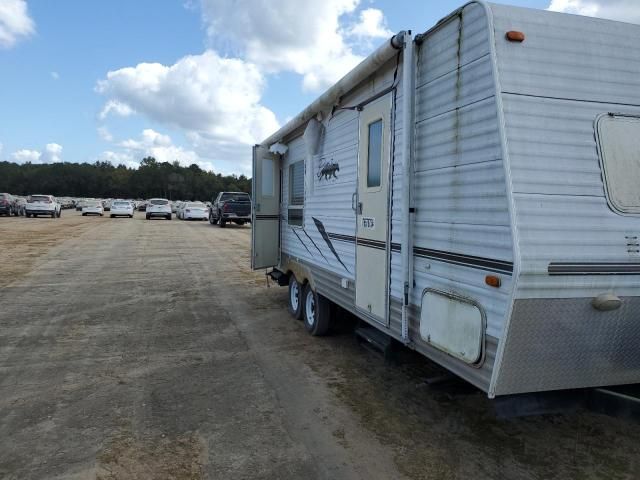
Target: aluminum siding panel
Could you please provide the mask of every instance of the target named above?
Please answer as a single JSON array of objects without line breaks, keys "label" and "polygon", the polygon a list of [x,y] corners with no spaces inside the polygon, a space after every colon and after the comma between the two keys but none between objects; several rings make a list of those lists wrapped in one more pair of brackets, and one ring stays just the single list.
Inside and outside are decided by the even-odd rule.
[{"label": "aluminum siding panel", "polygon": [[[319,267],[347,279],[354,280],[355,270],[355,243],[332,238],[331,242],[341,261],[335,257],[316,226],[314,218],[322,223],[327,233],[354,237],[355,233],[355,213],[352,209],[352,195],[356,191],[357,179],[358,144],[359,129],[358,112],[353,110],[337,110],[332,116],[329,112],[325,112],[323,123],[325,130],[321,138],[318,155],[308,159],[305,142],[302,135],[288,141],[289,149],[282,162],[282,195],[281,250],[283,255],[298,259],[307,264]],[[290,163],[305,159],[305,185],[304,228],[287,225],[287,217],[289,194],[288,170]],[[342,99],[341,106],[355,105],[392,85],[396,66],[396,59],[386,64],[375,76],[365,82],[357,89]],[[319,180],[317,176],[319,165],[322,160],[329,160],[339,164],[338,178],[330,181]],[[397,85],[402,85],[399,77]],[[400,65],[398,75],[402,74]]]},{"label": "aluminum siding panel", "polygon": [[[516,303],[503,341],[504,353],[499,355],[494,381],[496,394],[597,386],[640,381],[640,357],[625,344],[630,339],[637,340],[637,305],[640,277],[632,275],[549,275],[550,262],[603,262],[638,263],[640,256],[628,251],[627,236],[640,235],[640,217],[616,215],[607,205],[597,151],[594,126],[597,116],[607,112],[640,114],[640,27],[610,21],[532,10],[492,5],[498,65],[508,150],[507,163],[511,173],[520,256],[520,275],[517,280]],[[613,292],[623,299],[623,307],[615,312],[598,312],[591,307],[591,298],[604,292]],[[505,32],[512,29],[525,32],[526,40],[523,44],[507,42]]]},{"label": "aluminum siding panel", "polygon": [[[492,4],[497,51],[502,89],[507,93],[553,98],[640,105],[640,90],[638,86],[638,73],[640,69],[640,50],[638,46],[638,35],[639,27],[635,25],[588,17]],[[508,42],[504,39],[506,31],[515,30],[523,32],[527,38],[522,44]]]},{"label": "aluminum siding panel", "polygon": [[[640,217],[615,214],[607,205],[595,137],[595,121],[599,115],[610,112],[640,115],[640,26],[611,21],[496,5],[492,5],[505,120],[521,257],[521,272],[516,298],[551,298],[592,297],[604,291],[614,291],[619,295],[637,295],[640,277],[619,275],[558,277],[547,274],[550,262],[640,262],[640,256],[628,252],[626,235],[640,235]],[[511,28],[525,32],[526,40],[521,44],[506,42],[503,33]]]},{"label": "aluminum siding panel", "polygon": [[[414,246],[422,248],[482,257],[509,262],[513,261],[513,253],[509,212],[496,101],[492,59],[490,52],[488,19],[481,4],[469,4],[458,15],[430,33],[419,48],[416,97],[416,116],[414,154],[414,203],[417,209],[414,227]],[[487,335],[498,339],[502,332],[512,285],[510,275],[501,275],[503,283],[500,289],[488,287],[484,281],[487,271],[432,259],[414,257],[414,287],[410,301],[418,313],[426,287],[449,291],[475,299],[483,308],[487,316]],[[392,265],[393,292],[396,299],[400,299],[401,281],[399,272],[400,254],[394,254]],[[394,197],[394,201],[402,195],[399,191]],[[417,326],[411,337],[414,342]]]}]

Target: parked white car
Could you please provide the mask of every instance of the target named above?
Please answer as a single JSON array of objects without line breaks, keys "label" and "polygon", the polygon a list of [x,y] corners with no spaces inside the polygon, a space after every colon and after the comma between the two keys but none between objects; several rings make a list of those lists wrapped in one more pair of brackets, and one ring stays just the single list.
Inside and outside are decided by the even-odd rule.
[{"label": "parked white car", "polygon": [[104,208],[101,201],[95,200],[97,201],[86,201],[82,208],[82,216],[92,215],[96,215],[103,216],[104,212]]},{"label": "parked white car", "polygon": [[30,195],[27,199],[25,207],[26,217],[36,217],[40,215],[48,215],[52,218],[61,217],[61,205],[57,202],[56,198],[51,195]]},{"label": "parked white car", "polygon": [[111,204],[110,213],[110,218],[113,218],[117,216],[127,216],[132,219],[134,212],[133,204],[129,201],[121,200],[113,200]]},{"label": "parked white car", "polygon": [[153,217],[162,217],[170,221],[172,217],[171,206],[169,200],[165,199],[157,198],[152,199],[148,200],[146,211],[146,219],[149,220]]},{"label": "parked white car", "polygon": [[204,203],[200,202],[190,202],[185,204],[181,210],[181,218],[184,220],[208,220],[209,213],[209,209]]}]

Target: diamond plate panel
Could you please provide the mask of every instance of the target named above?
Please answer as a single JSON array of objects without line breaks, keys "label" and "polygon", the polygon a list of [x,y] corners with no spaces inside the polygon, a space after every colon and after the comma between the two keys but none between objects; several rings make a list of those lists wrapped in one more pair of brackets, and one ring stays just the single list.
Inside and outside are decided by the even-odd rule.
[{"label": "diamond plate panel", "polygon": [[505,350],[496,381],[495,395],[625,384],[640,383],[640,297],[623,297],[621,309],[608,312],[597,311],[591,305],[591,298],[567,299],[536,299],[516,300],[513,315],[505,341]]}]

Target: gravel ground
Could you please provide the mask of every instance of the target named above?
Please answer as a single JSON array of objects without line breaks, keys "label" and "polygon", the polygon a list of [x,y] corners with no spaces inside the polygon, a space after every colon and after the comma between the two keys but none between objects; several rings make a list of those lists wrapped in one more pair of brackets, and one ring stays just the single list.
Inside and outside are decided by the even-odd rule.
[{"label": "gravel ground", "polygon": [[217,228],[203,222],[147,221],[139,214],[133,219],[88,218],[67,210],[60,219],[0,218],[0,477],[8,479],[403,479],[513,478],[534,479],[640,479],[640,426],[586,412],[502,421],[495,419],[490,400],[471,388],[452,393],[427,387],[423,379],[434,367],[417,355],[406,353],[403,363],[390,365],[358,346],[347,331],[325,338],[312,338],[286,312],[286,289],[267,284],[264,274],[248,269],[250,227]]}]

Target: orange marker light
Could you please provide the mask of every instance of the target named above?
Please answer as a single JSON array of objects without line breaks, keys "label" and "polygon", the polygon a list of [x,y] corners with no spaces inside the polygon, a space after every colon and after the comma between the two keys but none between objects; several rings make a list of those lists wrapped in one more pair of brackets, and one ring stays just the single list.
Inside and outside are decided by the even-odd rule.
[{"label": "orange marker light", "polygon": [[522,43],[525,39],[525,35],[523,32],[517,31],[510,31],[506,33],[506,37],[509,41]]},{"label": "orange marker light", "polygon": [[499,288],[501,285],[501,280],[499,277],[491,275],[487,275],[485,278],[485,283],[489,286],[496,288]]}]

